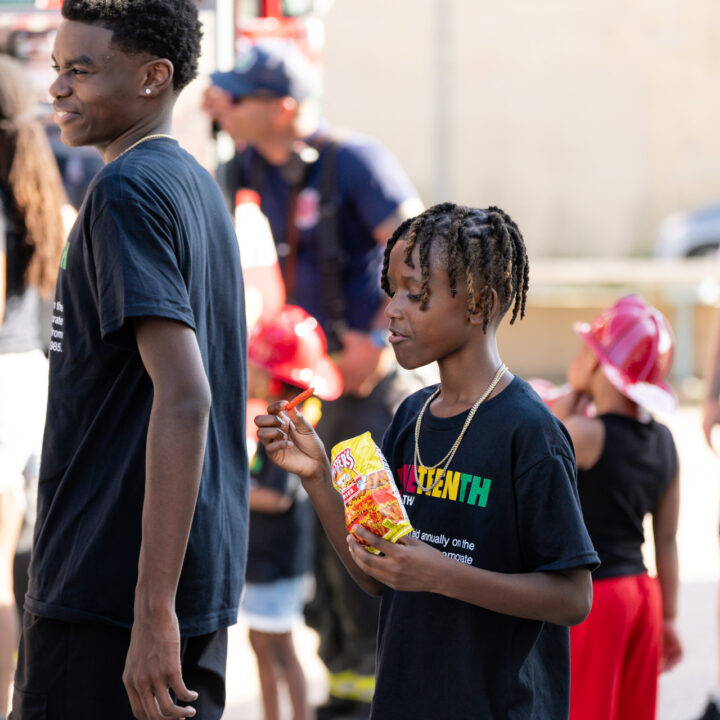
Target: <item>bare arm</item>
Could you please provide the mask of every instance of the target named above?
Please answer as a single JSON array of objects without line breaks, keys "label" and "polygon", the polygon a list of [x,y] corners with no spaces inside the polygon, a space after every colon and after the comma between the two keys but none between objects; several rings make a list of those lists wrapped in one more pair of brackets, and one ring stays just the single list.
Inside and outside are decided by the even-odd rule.
[{"label": "bare arm", "polygon": [[397,227],[405,220],[421,213],[424,209],[422,202],[419,198],[409,198],[404,201],[386,218],[373,229],[373,236],[378,243],[385,245]]},{"label": "bare arm", "polygon": [[[387,347],[378,346],[372,339],[370,333],[348,328],[341,339],[343,348],[334,358],[343,377],[345,393],[366,397],[387,373],[389,364],[393,359]],[[422,212],[423,208],[421,201],[417,198],[410,198],[402,203],[386,218],[372,230],[373,237],[380,245],[385,245],[396,228],[406,219]],[[386,302],[383,302],[371,321],[370,329],[387,329],[387,320],[384,314]]]},{"label": "bare arm", "polygon": [[6,260],[5,233],[4,223],[0,221],[0,305],[0,326],[2,325],[4,318],[6,291]]},{"label": "bare arm", "polygon": [[653,528],[657,574],[662,594],[664,631],[663,655],[663,669],[669,670],[679,662],[682,656],[682,647],[675,626],[677,612],[678,578],[678,556],[676,538],[678,523],[680,495],[678,473],[666,490],[653,516]]},{"label": "bare arm", "polygon": [[369,544],[382,551],[382,556],[371,554],[351,535],[346,540],[353,558],[364,573],[397,590],[436,593],[504,614],[563,625],[572,625],[582,622],[589,612],[592,602],[592,585],[590,571],[584,568],[576,568],[555,572],[541,572],[510,574],[489,571],[455,561],[429,545],[411,537],[403,538],[394,545],[359,527],[358,534]]},{"label": "bare arm", "polygon": [[584,415],[590,401],[589,397],[570,390],[564,394],[558,397],[550,406],[552,412],[565,426],[572,440],[576,457],[577,468],[584,470],[593,467],[598,460],[603,450],[605,439],[605,432],[603,423],[596,418],[589,418]]},{"label": "bare arm", "polygon": [[706,392],[702,410],[702,417],[703,429],[708,446],[712,447],[711,436],[712,429],[716,424],[720,424],[720,312],[718,312],[705,370]]},{"label": "bare arm", "polygon": [[195,714],[193,708],[174,706],[168,693],[170,687],[181,701],[193,701],[197,695],[184,686],[180,664],[180,638],[175,606],[175,598],[199,488],[204,455],[211,396],[194,331],[181,323],[161,318],[144,318],[135,321],[135,332],[140,355],[153,384],[153,400],[147,439],[145,495],[142,520],[142,534],[131,641],[123,677],[135,715],[142,720],[159,720],[155,699],[166,717],[184,717]]},{"label": "bare arm", "polygon": [[279,514],[285,512],[291,508],[293,502],[291,497],[272,489],[264,487],[250,487],[249,500],[250,509],[254,511],[270,514]]},{"label": "bare arm", "polygon": [[329,461],[321,441],[313,429],[295,409],[286,414],[284,410],[287,401],[280,401],[270,405],[268,409],[269,414],[256,417],[255,422],[258,427],[258,438],[263,444],[272,462],[299,476],[328,537],[345,566],[358,585],[370,594],[379,595],[383,585],[363,572],[352,559],[346,540],[348,535],[344,518],[344,507],[341,496],[332,485]]}]

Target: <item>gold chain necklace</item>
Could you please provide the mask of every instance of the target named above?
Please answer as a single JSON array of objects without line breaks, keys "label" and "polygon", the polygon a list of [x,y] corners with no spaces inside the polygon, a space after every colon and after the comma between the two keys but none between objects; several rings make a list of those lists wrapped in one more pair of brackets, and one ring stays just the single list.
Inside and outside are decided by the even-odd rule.
[{"label": "gold chain necklace", "polygon": [[[507,367],[503,362],[487,389],[471,408],[461,431],[459,435],[446,455],[437,463],[433,465],[424,465],[420,457],[419,444],[420,429],[423,416],[427,408],[440,392],[440,387],[427,399],[418,415],[415,426],[415,441],[414,462],[416,477],[416,485],[424,492],[428,492],[436,486],[445,474],[478,408],[489,396],[507,371]],[[431,469],[435,469],[444,463],[441,473],[437,473],[433,483],[424,487],[417,477],[417,470],[421,466]]]},{"label": "gold chain necklace", "polygon": [[175,140],[174,136],[167,134],[154,134],[143,137],[118,154],[113,160],[117,160],[125,154],[129,152],[141,144],[154,139],[158,139],[163,138]]}]

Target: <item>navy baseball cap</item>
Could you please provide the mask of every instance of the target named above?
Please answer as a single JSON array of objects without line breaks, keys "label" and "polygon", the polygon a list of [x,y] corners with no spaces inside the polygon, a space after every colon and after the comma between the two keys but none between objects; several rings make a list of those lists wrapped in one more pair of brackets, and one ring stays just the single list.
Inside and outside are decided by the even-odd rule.
[{"label": "navy baseball cap", "polygon": [[249,44],[237,55],[234,69],[226,72],[216,72],[211,74],[212,83],[232,95],[234,99],[255,95],[265,95],[277,97],[291,97],[299,102],[319,95],[320,87],[319,71],[294,43],[285,40],[267,39],[254,44]]}]

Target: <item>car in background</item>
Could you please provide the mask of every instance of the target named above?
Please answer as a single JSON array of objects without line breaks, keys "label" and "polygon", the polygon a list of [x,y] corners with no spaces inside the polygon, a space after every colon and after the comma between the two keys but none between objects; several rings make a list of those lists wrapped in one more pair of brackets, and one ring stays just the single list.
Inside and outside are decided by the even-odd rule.
[{"label": "car in background", "polygon": [[653,254],[657,257],[700,257],[717,255],[720,247],[720,204],[693,211],[676,213],[667,217],[661,224],[653,250]]}]

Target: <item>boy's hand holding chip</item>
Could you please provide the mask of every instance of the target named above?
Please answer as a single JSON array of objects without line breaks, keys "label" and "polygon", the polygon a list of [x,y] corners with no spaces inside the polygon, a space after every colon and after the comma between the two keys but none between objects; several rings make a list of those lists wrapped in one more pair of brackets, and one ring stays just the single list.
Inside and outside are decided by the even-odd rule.
[{"label": "boy's hand holding chip", "polygon": [[258,428],[258,438],[263,444],[271,461],[289,472],[296,473],[303,481],[329,477],[329,462],[323,445],[313,428],[296,408],[287,409],[288,401],[282,400],[269,404],[268,414],[255,416],[254,421]]}]

